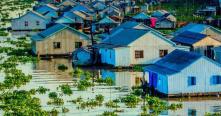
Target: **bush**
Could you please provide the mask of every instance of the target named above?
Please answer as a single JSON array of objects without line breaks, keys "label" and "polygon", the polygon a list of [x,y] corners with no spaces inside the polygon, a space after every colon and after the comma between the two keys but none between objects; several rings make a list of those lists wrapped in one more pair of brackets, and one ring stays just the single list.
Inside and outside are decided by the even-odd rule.
[{"label": "bush", "polygon": [[64,104],[64,100],[60,98],[55,98],[47,102],[48,105],[52,105],[51,104],[59,106]]},{"label": "bush", "polygon": [[98,96],[97,94],[95,98],[97,102],[98,100],[99,103],[99,105],[100,103],[101,105],[104,100],[104,96],[100,94]]},{"label": "bush", "polygon": [[122,98],[121,101],[121,102],[126,103],[124,104],[130,108],[135,108],[138,104],[140,102],[140,98],[132,94],[130,95],[128,95]]},{"label": "bush", "polygon": [[115,112],[105,111],[99,116],[118,116]]},{"label": "bush", "polygon": [[48,90],[49,92],[49,89],[42,87],[44,86],[39,86],[39,88],[35,90],[40,94],[45,94]]},{"label": "bush", "polygon": [[55,92],[50,92],[49,94],[49,98],[52,99],[54,99],[58,97],[58,94]]},{"label": "bush", "polygon": [[59,87],[63,93],[63,94],[70,95],[73,93],[70,86],[67,84],[63,85],[60,85]]},{"label": "bush", "polygon": [[91,81],[85,80],[80,80],[77,85],[78,90],[83,91],[87,90],[87,88],[93,86],[93,83],[89,82]]},{"label": "bush", "polygon": [[63,64],[62,64],[58,66],[58,69],[62,71],[64,71],[68,69],[68,67]]}]

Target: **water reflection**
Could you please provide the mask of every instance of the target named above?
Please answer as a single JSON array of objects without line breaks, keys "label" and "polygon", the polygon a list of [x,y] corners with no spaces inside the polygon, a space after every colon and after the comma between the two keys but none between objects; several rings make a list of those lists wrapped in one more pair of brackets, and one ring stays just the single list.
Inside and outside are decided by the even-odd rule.
[{"label": "water reflection", "polygon": [[[43,86],[50,89],[52,91],[57,91],[56,87],[62,84],[69,83],[71,86],[73,82],[73,77],[68,73],[73,71],[72,65],[70,60],[66,59],[54,59],[52,60],[42,60],[35,64],[31,63],[19,66],[24,72],[28,73],[33,75],[33,78],[30,83],[20,89],[25,89],[38,88],[39,86]],[[208,99],[194,99],[190,99],[181,101],[178,99],[171,99],[167,102],[172,103],[182,103],[184,108],[174,111],[165,111],[160,115],[173,116],[203,116],[207,112],[217,112],[221,111],[221,100],[216,98],[216,99],[212,98]],[[108,77],[112,78],[116,86],[124,88],[130,88],[134,86],[140,86],[140,80],[143,76],[143,72],[134,72],[130,70],[120,70],[122,71],[104,69],[88,68],[83,70],[91,71],[97,76],[104,79]],[[97,86],[90,88],[86,91],[77,91],[76,87],[72,86],[70,88],[74,91],[72,96],[63,96],[65,101],[74,99],[80,96],[86,99],[89,98],[94,98],[97,94],[101,94],[105,96],[105,101],[117,98],[124,95],[128,93],[128,91],[120,91],[113,88],[110,92],[110,87],[104,86]],[[90,111],[84,110],[77,110],[75,105],[66,102],[64,106],[70,109],[70,113],[64,114],[67,116],[77,116],[81,115],[88,116],[94,116],[100,114],[108,109],[104,106],[99,108],[91,109]],[[124,111],[123,113],[120,113],[120,116],[138,116],[141,112],[141,106],[136,107],[138,108],[132,109],[123,107]],[[37,95],[41,100],[43,108],[50,110],[55,106],[48,106],[47,101],[49,100],[48,93],[44,95]],[[69,69],[63,72],[57,69],[57,67],[62,64],[67,66]]]},{"label": "water reflection", "polygon": [[[183,108],[175,111],[168,111],[168,116],[202,116],[206,114],[208,112],[212,113],[217,112],[221,112],[221,99],[217,99],[216,97],[216,99],[212,98],[202,99],[199,100],[199,98],[197,99],[193,99],[193,98],[187,101],[182,101],[181,103],[183,104]],[[169,103],[180,103],[177,101],[169,101]]]},{"label": "water reflection", "polygon": [[[101,70],[101,77],[104,79],[110,77],[108,78],[113,78],[111,79],[115,82],[115,86],[125,87],[132,88],[134,86],[139,86],[141,85],[141,81],[140,81],[143,77],[143,73],[141,72],[135,72],[126,70],[122,71],[105,70],[104,70]],[[147,78],[146,76],[145,79]]]},{"label": "water reflection", "polygon": [[68,67],[68,68],[69,69],[64,72],[71,71],[73,70],[71,62],[72,61],[64,58],[62,59],[58,59],[44,60],[40,60],[40,61],[36,63],[36,67],[35,70],[46,70],[50,72],[63,72],[59,70],[58,71],[58,66],[63,64],[64,65]]}]

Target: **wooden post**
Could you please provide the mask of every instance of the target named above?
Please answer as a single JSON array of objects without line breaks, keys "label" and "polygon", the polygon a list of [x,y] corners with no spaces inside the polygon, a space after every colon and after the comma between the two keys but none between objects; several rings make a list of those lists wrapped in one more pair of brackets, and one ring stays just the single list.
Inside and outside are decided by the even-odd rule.
[{"label": "wooden post", "polygon": [[38,51],[37,54],[37,59],[40,60],[40,55]]}]

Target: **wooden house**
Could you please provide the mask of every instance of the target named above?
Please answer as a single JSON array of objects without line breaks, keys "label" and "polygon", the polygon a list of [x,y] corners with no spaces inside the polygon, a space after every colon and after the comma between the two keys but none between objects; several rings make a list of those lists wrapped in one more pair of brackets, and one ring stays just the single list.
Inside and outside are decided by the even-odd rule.
[{"label": "wooden house", "polygon": [[68,11],[70,12],[66,12],[54,22],[58,23],[67,24],[72,27],[77,28],[75,29],[81,30],[85,27],[88,27],[90,22],[93,20],[93,15],[85,12],[83,11]]},{"label": "wooden house", "polygon": [[74,7],[74,6],[78,4],[78,3],[73,0],[65,0],[58,5],[57,6],[59,9],[59,14],[63,14],[63,13],[68,11]]},{"label": "wooden house", "polygon": [[175,29],[176,27],[176,23],[177,23],[176,19],[173,15],[169,14],[167,14],[159,18],[157,18],[157,22],[156,23],[155,28],[162,29]]},{"label": "wooden house", "polygon": [[171,14],[168,12],[164,10],[156,10],[158,11],[154,11],[151,16],[156,18],[157,20],[155,27],[155,28],[162,29],[172,29],[176,28],[176,24],[177,22],[176,17]]},{"label": "wooden house", "polygon": [[78,4],[74,6],[71,10],[72,11],[81,11],[86,13],[93,14],[94,13],[94,9],[93,9],[89,6],[85,4]]},{"label": "wooden house", "polygon": [[190,51],[193,51],[200,54],[208,57],[212,59],[214,59],[214,53],[212,49],[213,48],[221,45],[221,42],[215,39],[211,38],[211,37],[204,34],[197,33],[188,31],[184,31],[186,32],[181,33],[173,38],[172,41],[176,42],[176,43],[181,45],[188,46],[191,48]]},{"label": "wooden house", "polygon": [[214,6],[205,6],[207,7],[197,10],[196,14],[202,16],[216,16],[216,7]]},{"label": "wooden house", "polygon": [[107,7],[105,3],[101,1],[93,1],[90,5],[96,12],[97,14],[98,12],[103,10]]},{"label": "wooden house", "polygon": [[[95,46],[95,47],[99,49],[99,53],[101,57],[101,63],[106,64],[112,65],[116,67],[126,67],[134,65],[143,65],[152,63],[176,49],[176,44],[168,39],[161,35],[161,33],[157,31],[150,28],[139,29],[129,28],[119,28],[116,30],[110,32],[112,33],[100,43]],[[126,24],[129,25],[133,25],[131,24]]]},{"label": "wooden house", "polygon": [[46,4],[50,3],[55,4],[62,2],[62,0],[37,0],[39,4]]},{"label": "wooden house", "polygon": [[103,10],[100,12],[99,13],[100,17],[103,18],[107,16],[111,16],[122,17],[122,13],[121,10],[116,7],[112,5],[107,6],[104,10]]},{"label": "wooden house", "polygon": [[206,57],[192,52],[188,52],[179,50],[175,50],[166,56],[155,63],[151,65],[145,67],[144,69],[146,73],[149,77],[149,86],[154,89],[158,92],[164,95],[169,96],[179,96],[204,95],[208,95],[210,94],[215,95],[220,94],[221,90],[221,65]]},{"label": "wooden house", "polygon": [[32,35],[31,41],[32,39],[32,50],[34,54],[41,55],[66,55],[70,54],[76,49],[85,46],[89,45],[89,37],[83,33],[78,31],[75,29],[65,25],[61,24],[57,24],[53,26],[44,31],[41,32],[33,36]]},{"label": "wooden house", "polygon": [[204,34],[209,36],[216,40],[221,41],[221,31],[209,25],[202,24],[190,23],[186,25],[174,32],[173,35],[175,36],[183,32],[188,31],[198,33]]},{"label": "wooden house", "polygon": [[50,19],[49,19],[46,17],[34,11],[28,11],[27,13],[20,17],[13,19],[11,23],[12,26],[11,27],[13,31],[29,31],[38,30],[42,30],[46,29],[48,24],[50,23]]},{"label": "wooden house", "polygon": [[41,14],[46,17],[52,20],[53,19],[58,17],[59,16],[58,11],[60,9],[55,6],[51,4],[46,4],[44,5],[38,6],[38,7],[34,9],[34,10],[40,14]]},{"label": "wooden house", "polygon": [[169,12],[165,10],[157,10],[153,12],[152,12],[151,16],[154,17],[159,18],[165,15],[165,14],[169,14]]},{"label": "wooden house", "polygon": [[150,21],[150,19],[151,17],[146,14],[147,13],[142,12],[140,13],[139,13],[132,17],[133,20],[137,22],[141,22],[147,25],[149,25]]},{"label": "wooden house", "polygon": [[96,24],[100,31],[105,32],[109,33],[107,32],[109,31],[113,28],[118,26],[119,22],[117,22],[109,17],[108,16],[102,19],[98,22]]},{"label": "wooden house", "polygon": [[221,46],[213,48],[215,56],[215,61],[219,62],[221,65]]}]

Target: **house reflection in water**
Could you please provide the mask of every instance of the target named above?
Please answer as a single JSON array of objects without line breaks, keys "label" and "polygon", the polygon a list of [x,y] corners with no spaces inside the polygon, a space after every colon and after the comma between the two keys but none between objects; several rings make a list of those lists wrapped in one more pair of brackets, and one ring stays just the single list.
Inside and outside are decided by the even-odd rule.
[{"label": "house reflection in water", "polygon": [[[134,86],[140,86],[141,84],[140,78],[141,80],[143,77],[143,72],[139,72],[123,71],[115,71],[105,70],[101,70],[101,77],[104,79],[109,77],[110,78],[114,81],[115,86],[126,87],[130,88]],[[146,75],[145,78],[144,76],[145,80],[147,79]]]},{"label": "house reflection in water", "polygon": [[60,58],[58,59],[44,60],[40,60],[40,61],[36,63],[36,70],[44,70],[50,72],[60,72],[58,68],[59,65],[64,65],[68,67],[68,70],[64,71],[67,72],[73,71],[71,60],[65,59],[66,58],[62,59]]},{"label": "house reflection in water", "polygon": [[[199,100],[183,101],[182,104],[183,104],[183,108],[175,111],[168,111],[166,115],[165,113],[164,115],[173,116],[203,116],[207,113],[221,112],[221,101],[220,99],[218,100]],[[168,102],[171,103],[178,103],[180,102],[170,101]]]}]

